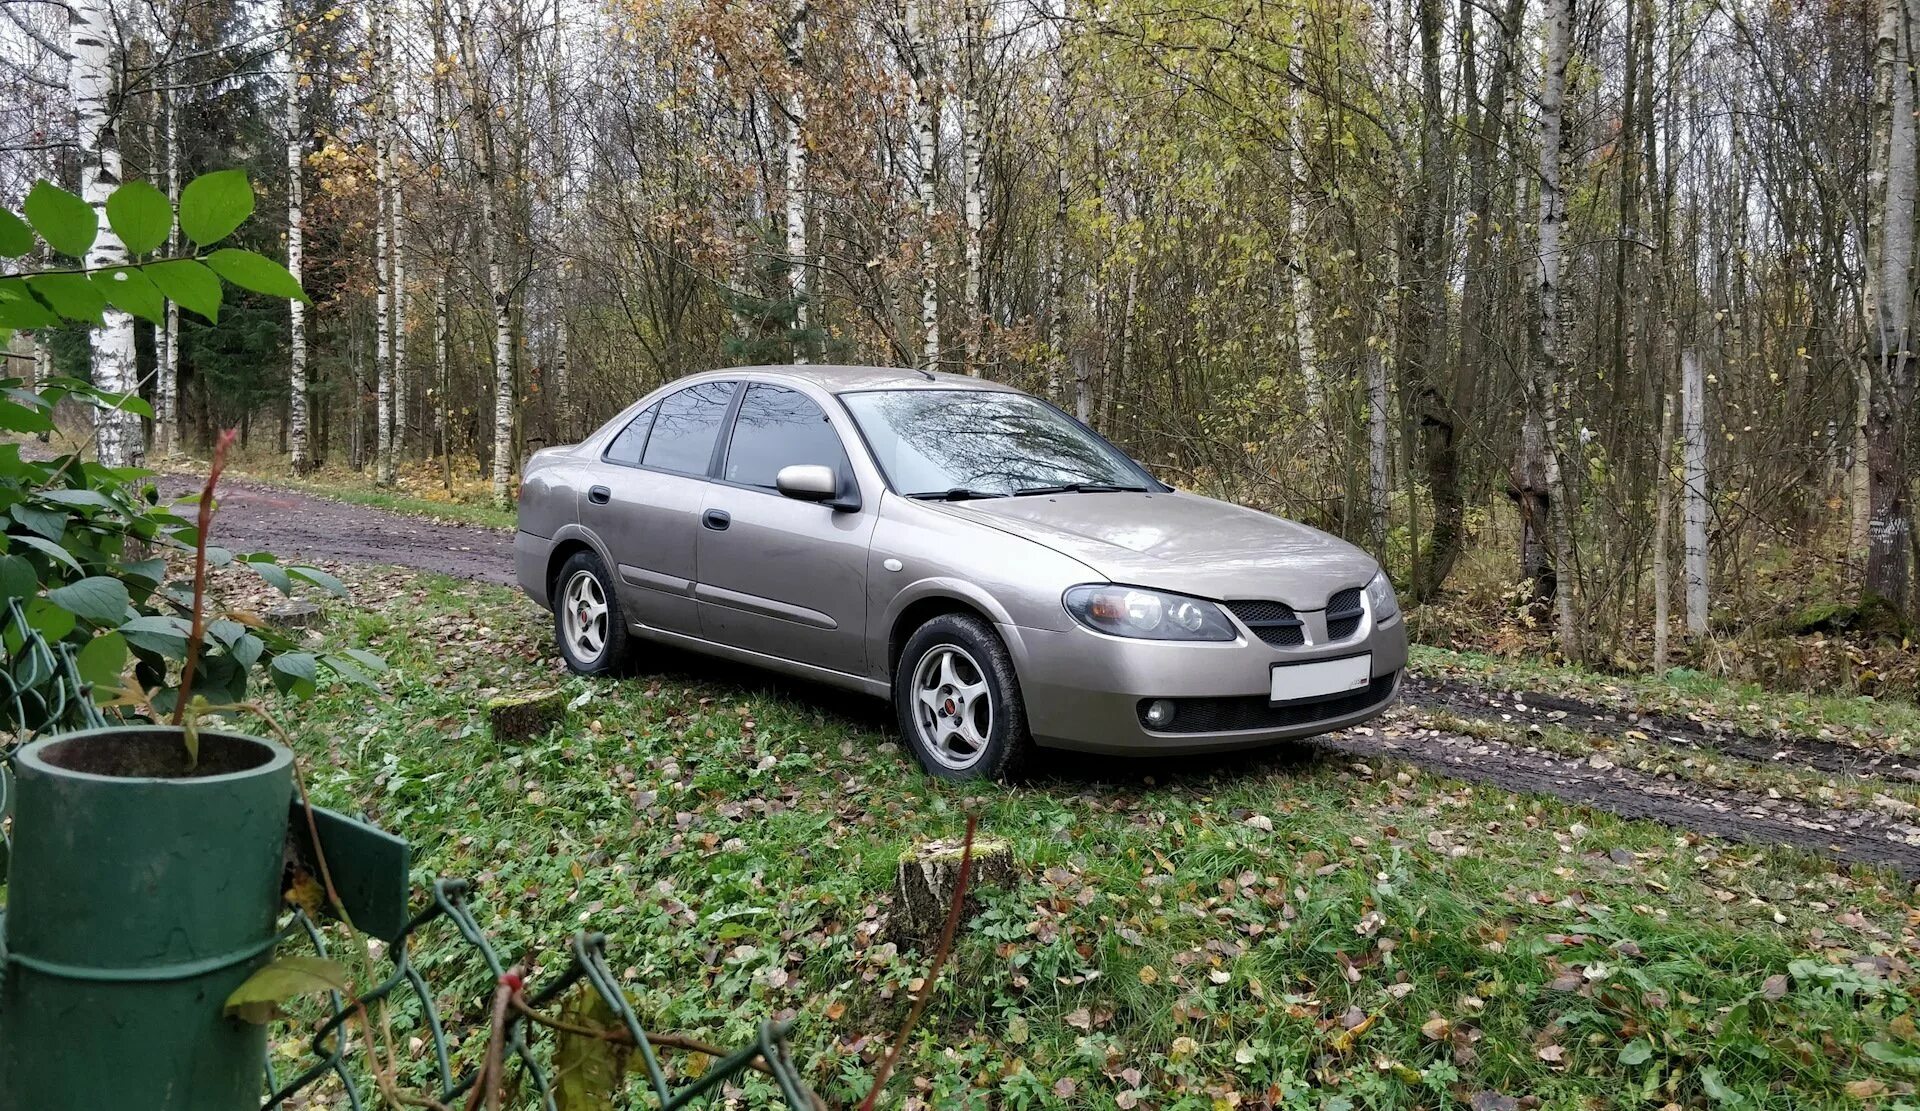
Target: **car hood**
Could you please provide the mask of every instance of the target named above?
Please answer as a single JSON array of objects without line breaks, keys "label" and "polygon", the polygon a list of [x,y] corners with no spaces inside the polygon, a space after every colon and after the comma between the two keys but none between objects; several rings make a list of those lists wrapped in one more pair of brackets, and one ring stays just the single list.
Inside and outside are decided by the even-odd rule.
[{"label": "car hood", "polygon": [[956,515],[1031,539],[1089,565],[1110,581],[1169,590],[1217,600],[1271,599],[1284,602],[1298,610],[1319,610],[1337,590],[1364,584],[1377,570],[1376,561],[1361,549],[1319,530],[1219,500],[1177,491],[1148,493],[1117,492],[1026,496],[935,504]]}]

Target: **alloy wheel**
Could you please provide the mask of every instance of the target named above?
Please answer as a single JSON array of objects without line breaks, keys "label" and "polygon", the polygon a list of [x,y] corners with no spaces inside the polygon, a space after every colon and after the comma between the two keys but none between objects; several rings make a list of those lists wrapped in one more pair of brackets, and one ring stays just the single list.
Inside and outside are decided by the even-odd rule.
[{"label": "alloy wheel", "polygon": [[569,649],[586,665],[596,662],[605,648],[609,607],[598,577],[586,570],[579,570],[570,578],[564,590],[561,610],[563,631]]},{"label": "alloy wheel", "polygon": [[980,761],[986,750],[993,726],[993,698],[983,667],[965,649],[953,644],[939,644],[929,649],[915,666],[912,682],[914,719],[923,749],[944,767],[962,772]]}]

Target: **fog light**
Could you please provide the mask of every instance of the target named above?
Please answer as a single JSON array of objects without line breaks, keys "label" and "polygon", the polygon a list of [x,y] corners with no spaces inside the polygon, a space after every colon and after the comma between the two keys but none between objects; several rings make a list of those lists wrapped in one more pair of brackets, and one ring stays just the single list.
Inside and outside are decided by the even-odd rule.
[{"label": "fog light", "polygon": [[1161,699],[1149,702],[1144,715],[1144,720],[1149,727],[1162,728],[1172,723],[1177,709],[1170,700]]}]

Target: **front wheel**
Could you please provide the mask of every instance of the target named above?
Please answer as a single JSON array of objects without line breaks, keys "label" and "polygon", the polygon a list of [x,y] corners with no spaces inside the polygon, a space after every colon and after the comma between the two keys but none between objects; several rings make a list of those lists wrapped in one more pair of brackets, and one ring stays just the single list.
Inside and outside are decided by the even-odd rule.
[{"label": "front wheel", "polygon": [[601,560],[591,551],[579,551],[566,561],[556,578],[552,597],[556,640],[569,670],[582,675],[618,674],[625,668],[628,655],[628,633],[611,580]]},{"label": "front wheel", "polygon": [[1016,774],[1033,747],[1018,683],[1008,651],[990,626],[975,616],[955,613],[937,616],[916,630],[903,649],[894,677],[894,701],[902,732],[927,773],[946,780],[1007,779]]}]

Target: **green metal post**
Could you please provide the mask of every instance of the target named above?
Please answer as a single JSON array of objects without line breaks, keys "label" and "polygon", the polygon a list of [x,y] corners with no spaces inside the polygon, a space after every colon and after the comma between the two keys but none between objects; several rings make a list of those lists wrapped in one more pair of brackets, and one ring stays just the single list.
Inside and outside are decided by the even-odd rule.
[{"label": "green metal post", "polygon": [[63,734],[27,745],[15,757],[14,847],[0,950],[0,1107],[55,1111],[125,1108],[143,1111],[237,1111],[260,1106],[265,1028],[222,1017],[224,999],[273,954],[291,787],[291,754],[278,743],[201,730],[199,774],[179,774],[185,761],[180,730],[135,726]]}]

